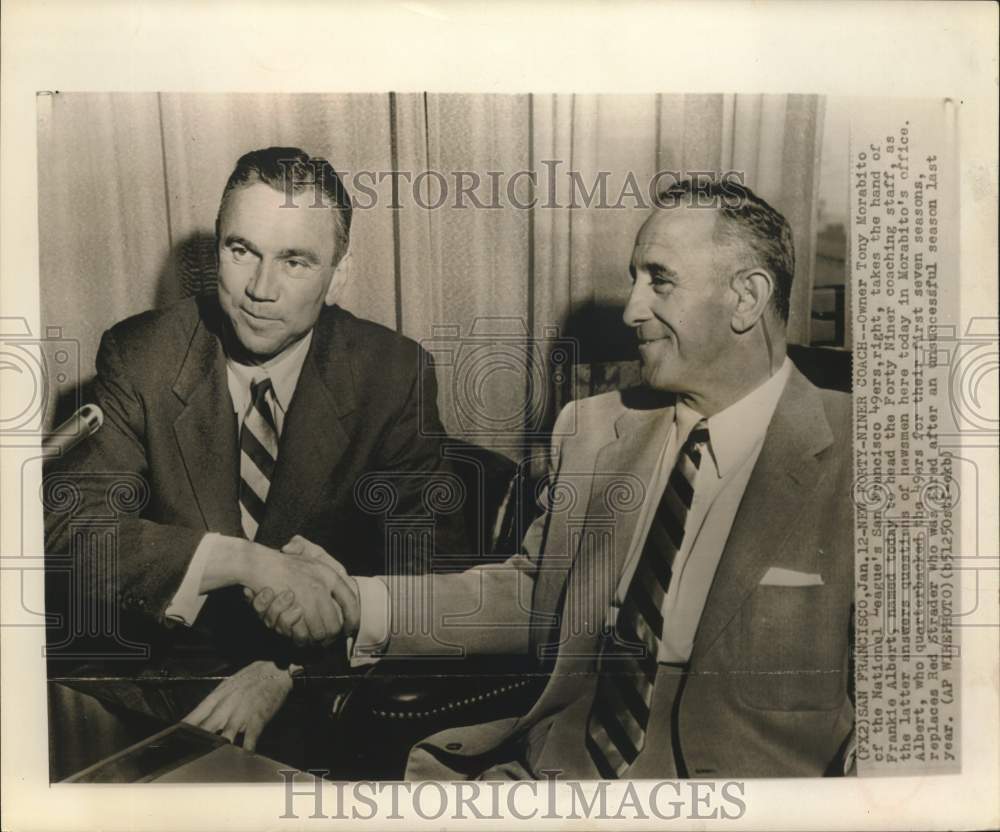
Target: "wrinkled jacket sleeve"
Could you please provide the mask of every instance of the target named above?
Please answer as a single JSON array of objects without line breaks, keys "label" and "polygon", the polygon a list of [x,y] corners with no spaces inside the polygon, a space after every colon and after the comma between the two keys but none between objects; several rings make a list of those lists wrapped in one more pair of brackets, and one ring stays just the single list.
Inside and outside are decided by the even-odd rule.
[{"label": "wrinkled jacket sleeve", "polygon": [[[389,588],[389,638],[384,654],[388,656],[503,654],[527,653],[529,643],[534,585],[543,557],[551,516],[545,511],[528,529],[523,539],[520,552],[501,564],[479,566],[461,573],[420,576],[380,576]],[[557,478],[561,452],[560,440],[555,439],[550,451],[549,482]],[[553,434],[558,437],[564,434],[557,421]],[[566,418],[565,408],[558,420]]]},{"label": "wrinkled jacket sleeve", "polygon": [[[63,457],[47,464],[44,485],[46,552],[55,555],[73,555],[79,570],[89,565],[79,561],[90,560],[91,573],[103,578],[86,584],[87,591],[115,598],[121,608],[163,622],[166,609],[180,585],[192,557],[206,531],[152,522],[138,516],[149,495],[147,454],[144,442],[145,406],[123,360],[112,330],[103,335],[97,358],[97,372],[93,399],[105,414],[102,428]],[[102,557],[103,567],[95,562]]]}]

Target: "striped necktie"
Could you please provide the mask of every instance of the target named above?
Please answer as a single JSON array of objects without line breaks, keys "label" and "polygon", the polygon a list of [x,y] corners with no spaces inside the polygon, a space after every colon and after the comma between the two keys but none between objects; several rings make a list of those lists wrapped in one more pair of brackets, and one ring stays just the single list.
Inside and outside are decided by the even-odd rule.
[{"label": "striped necktie", "polygon": [[599,676],[595,700],[588,720],[586,746],[601,776],[606,779],[620,778],[638,756],[644,744],[663,628],[662,607],[671,577],[671,565],[683,542],[687,516],[693,500],[695,479],[709,439],[707,424],[703,418],[692,430],[678,455],[612,631],[603,638],[598,667]]},{"label": "striped necktie", "polygon": [[269,400],[274,396],[272,383],[269,377],[250,384],[252,403],[249,411],[243,422],[240,434],[240,483],[239,498],[242,526],[247,539],[253,540],[263,519],[266,502],[276,462],[278,449],[278,432]]}]

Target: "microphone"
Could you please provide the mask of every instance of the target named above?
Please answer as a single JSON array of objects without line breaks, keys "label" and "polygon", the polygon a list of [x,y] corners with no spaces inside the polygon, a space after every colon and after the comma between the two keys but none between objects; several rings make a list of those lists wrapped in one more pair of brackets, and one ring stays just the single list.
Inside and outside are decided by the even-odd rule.
[{"label": "microphone", "polygon": [[82,407],[68,419],[44,437],[41,444],[43,449],[47,454],[58,455],[65,454],[77,445],[94,434],[103,425],[104,415],[98,405],[88,404]]}]

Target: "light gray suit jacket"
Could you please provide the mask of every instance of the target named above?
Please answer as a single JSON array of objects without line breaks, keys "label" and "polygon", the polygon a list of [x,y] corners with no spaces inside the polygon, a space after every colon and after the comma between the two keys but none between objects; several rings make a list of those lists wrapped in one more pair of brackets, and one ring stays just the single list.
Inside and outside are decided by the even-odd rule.
[{"label": "light gray suit jacket", "polygon": [[[854,725],[848,672],[854,582],[850,396],[816,388],[794,369],[773,417],[707,598],[670,726],[649,725],[647,746],[629,777],[759,777],[812,776],[838,772],[838,756]],[[443,731],[417,744],[411,752],[406,776],[416,779],[541,776],[542,769],[560,769],[565,777],[598,778],[583,743],[596,684],[595,664],[602,624],[636,530],[641,502],[653,475],[659,446],[672,420],[672,403],[635,390],[601,395],[568,405],[554,430],[547,512],[525,534],[523,553],[498,566],[477,568],[461,574],[391,580],[393,629],[387,655],[418,655],[429,651],[507,654],[531,651],[550,678],[535,705],[521,717]],[[821,585],[781,586],[760,583],[771,566],[821,576]],[[650,744],[671,738],[682,764],[679,773],[673,769],[674,755]]]}]

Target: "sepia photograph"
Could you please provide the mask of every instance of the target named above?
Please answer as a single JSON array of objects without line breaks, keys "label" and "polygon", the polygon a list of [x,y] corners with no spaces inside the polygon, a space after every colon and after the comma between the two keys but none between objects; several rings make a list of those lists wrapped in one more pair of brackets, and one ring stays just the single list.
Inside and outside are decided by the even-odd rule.
[{"label": "sepia photograph", "polygon": [[[996,167],[970,167],[997,114],[937,89],[824,92],[785,73],[760,84],[680,82],[520,82],[507,89],[459,82],[402,83],[401,66],[368,82],[297,82],[194,85],[156,80],[21,87],[17,111],[31,141],[21,175],[35,191],[16,219],[37,238],[16,253],[38,275],[30,306],[6,303],[2,319],[5,649],[21,638],[39,730],[18,741],[48,792],[85,800],[95,784],[115,784],[110,800],[197,793],[144,818],[142,828],[181,828],[180,817],[218,819],[214,795],[231,795],[269,829],[338,821],[576,823],[641,821],[838,829],[837,803],[877,825],[862,796],[914,787],[969,792],[996,771],[996,632],[997,313],[965,288],[970,272],[996,280]],[[139,818],[112,810],[78,817],[80,828],[118,828]],[[445,32],[451,11],[418,4],[405,12]],[[10,770],[12,710],[4,709],[4,779]],[[779,808],[801,792],[808,817]],[[916,803],[883,828],[909,828]],[[928,828],[977,828],[941,815]],[[16,685],[8,652],[3,692]]]},{"label": "sepia photograph", "polygon": [[849,669],[853,589],[850,330],[846,316],[846,112],[813,95],[133,95],[53,93],[39,96],[43,324],[75,349],[80,372],[48,398],[60,437],[43,477],[50,614],[59,611],[48,641],[51,778],[103,782],[155,778],[243,778],[261,769],[225,743],[301,770],[328,769],[336,779],[540,778],[544,769],[577,779],[818,776],[854,773],[852,684]]}]

